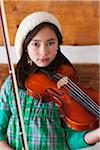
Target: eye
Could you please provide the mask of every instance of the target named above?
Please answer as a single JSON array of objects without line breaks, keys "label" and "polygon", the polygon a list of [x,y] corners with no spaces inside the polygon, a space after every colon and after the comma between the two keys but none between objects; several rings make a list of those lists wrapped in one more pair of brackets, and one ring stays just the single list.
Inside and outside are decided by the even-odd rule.
[{"label": "eye", "polygon": [[31,44],[33,45],[31,46],[35,47],[39,47],[39,43],[35,42]]},{"label": "eye", "polygon": [[56,43],[53,41],[51,41],[47,44],[50,46],[54,45]]}]

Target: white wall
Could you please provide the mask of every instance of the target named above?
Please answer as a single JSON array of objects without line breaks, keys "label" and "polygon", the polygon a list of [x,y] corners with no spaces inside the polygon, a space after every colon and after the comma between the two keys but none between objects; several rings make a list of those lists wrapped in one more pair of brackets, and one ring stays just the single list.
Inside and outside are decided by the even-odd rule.
[{"label": "white wall", "polygon": [[[63,52],[65,56],[73,63],[95,63],[100,64],[100,45],[95,45],[93,46],[63,46],[61,47],[62,51],[62,54]],[[0,47],[0,63],[7,63],[7,58],[6,51],[5,47],[1,46]],[[11,47],[12,56],[13,60],[13,63],[17,63],[17,59],[14,47]]]},{"label": "white wall", "polygon": [[96,46],[98,45],[93,45],[95,46],[63,46],[62,49],[63,54],[68,58],[69,58],[72,63],[98,63],[99,65],[100,61],[100,45]]}]

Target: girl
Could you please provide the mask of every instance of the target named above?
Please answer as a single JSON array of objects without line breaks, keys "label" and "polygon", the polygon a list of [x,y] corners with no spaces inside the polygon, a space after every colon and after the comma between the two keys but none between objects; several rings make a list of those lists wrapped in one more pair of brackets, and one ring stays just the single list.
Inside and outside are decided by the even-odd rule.
[{"label": "girl", "polygon": [[[86,131],[78,132],[80,131],[75,131],[68,127],[60,117],[59,114],[59,108],[51,101],[45,103],[41,103],[39,108],[38,101],[34,98],[30,97],[27,92],[25,85],[25,81],[31,72],[37,73],[42,69],[46,70],[50,72],[54,71],[63,65],[65,65],[71,71],[66,72],[66,75],[70,75],[71,79],[77,82],[77,74],[71,63],[64,56],[60,51],[60,47],[59,47],[62,43],[62,34],[61,27],[58,21],[52,14],[45,12],[37,12],[31,14],[24,19],[20,25],[17,32],[15,40],[15,49],[17,53],[19,59],[15,70],[16,72],[16,76],[18,85],[18,89],[22,111],[27,138],[29,150],[62,150],[73,149],[71,150],[79,149],[91,146],[95,144],[96,142],[100,141],[100,130],[99,128],[92,131]],[[0,99],[0,150],[13,150],[11,149],[21,150],[22,146],[20,134],[20,128],[18,122],[18,116],[17,116],[15,100],[13,93],[11,77],[8,76],[1,88]],[[38,108],[39,110],[37,114]]]}]

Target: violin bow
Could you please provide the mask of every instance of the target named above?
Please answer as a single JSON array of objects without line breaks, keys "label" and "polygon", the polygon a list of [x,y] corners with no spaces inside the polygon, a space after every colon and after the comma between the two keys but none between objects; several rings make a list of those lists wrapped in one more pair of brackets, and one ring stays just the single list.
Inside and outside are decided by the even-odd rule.
[{"label": "violin bow", "polygon": [[3,36],[4,44],[6,48],[8,60],[9,72],[10,76],[11,75],[13,90],[16,104],[17,111],[18,117],[20,128],[20,132],[22,143],[22,150],[29,150],[26,136],[24,124],[22,113],[20,102],[20,101],[18,93],[18,89],[15,73],[14,66],[12,62],[12,59],[10,47],[10,43],[8,31],[6,17],[5,11],[4,4],[3,0],[0,0],[0,15],[1,27]]}]

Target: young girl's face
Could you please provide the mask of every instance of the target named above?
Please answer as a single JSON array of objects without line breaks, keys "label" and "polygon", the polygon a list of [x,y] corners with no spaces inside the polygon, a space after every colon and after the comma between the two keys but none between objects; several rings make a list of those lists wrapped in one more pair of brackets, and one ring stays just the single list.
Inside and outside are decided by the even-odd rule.
[{"label": "young girl's face", "polygon": [[56,35],[54,31],[49,27],[45,27],[41,29],[32,39],[29,43],[27,47],[28,53],[28,54],[30,58],[37,66],[41,67],[45,67],[49,65],[54,59],[56,56],[58,48],[58,40]]}]

